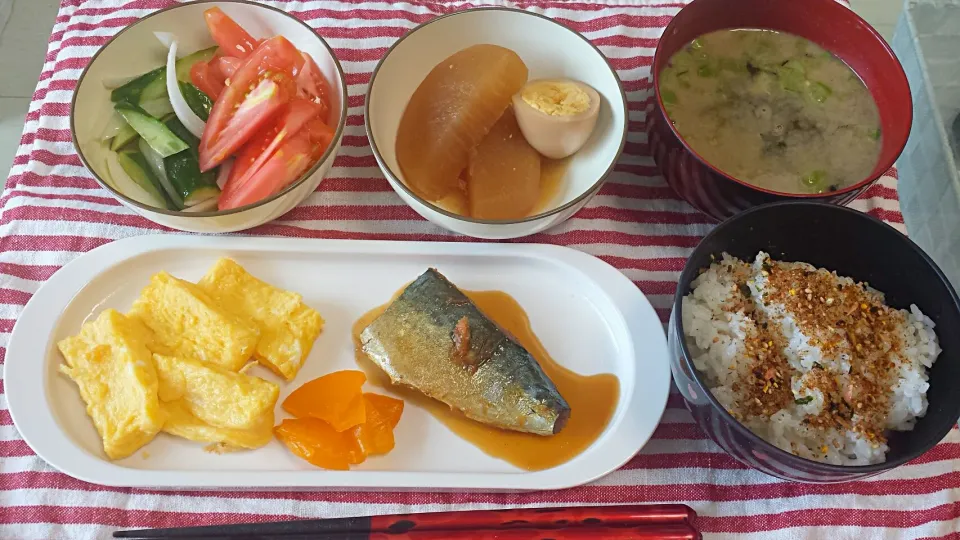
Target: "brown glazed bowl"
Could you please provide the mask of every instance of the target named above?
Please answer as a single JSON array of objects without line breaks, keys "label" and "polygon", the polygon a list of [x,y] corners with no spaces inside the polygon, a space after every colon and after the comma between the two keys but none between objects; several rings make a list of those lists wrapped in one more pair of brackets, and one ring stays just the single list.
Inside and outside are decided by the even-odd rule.
[{"label": "brown glazed bowl", "polygon": [[[651,69],[656,103],[647,123],[648,139],[656,164],[670,186],[692,206],[719,221],[752,207],[772,202],[802,199],[844,205],[855,199],[892,166],[905,146],[912,121],[912,103],[909,85],[900,63],[884,39],[867,23],[851,10],[834,0],[694,0],[680,11],[668,25],[658,44]],[[686,144],[667,117],[659,90],[659,74],[673,54],[697,37],[710,32],[730,28],[764,29],[787,32],[810,40],[842,59],[863,80],[878,106],[883,137],[879,159],[868,177],[837,191],[821,194],[789,194],[771,191],[748,184],[724,173],[704,160]]]}]

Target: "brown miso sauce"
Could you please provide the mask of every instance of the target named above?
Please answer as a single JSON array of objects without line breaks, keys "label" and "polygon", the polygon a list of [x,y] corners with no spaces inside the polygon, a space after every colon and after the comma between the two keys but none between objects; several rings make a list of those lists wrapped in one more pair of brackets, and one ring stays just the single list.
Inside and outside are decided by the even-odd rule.
[{"label": "brown miso sauce", "polygon": [[619,382],[616,376],[608,374],[586,376],[575,373],[560,365],[552,359],[533,332],[525,311],[510,295],[499,291],[463,291],[485,315],[511,334],[536,360],[571,407],[569,422],[557,435],[545,436],[503,430],[472,420],[441,402],[428,397],[414,389],[392,384],[388,376],[362,353],[359,334],[375,319],[384,312],[389,303],[374,309],[364,315],[354,324],[352,331],[358,365],[367,373],[369,383],[392,391],[407,402],[427,411],[452,431],[489,455],[506,461],[520,468],[531,471],[547,469],[568,461],[582,452],[598,438],[609,423],[619,399]]},{"label": "brown miso sauce", "polygon": [[[538,214],[556,206],[555,201],[560,192],[564,177],[573,156],[561,159],[550,159],[541,156],[540,191],[537,202],[529,213],[530,216]],[[469,203],[465,190],[456,190],[455,192],[435,202],[437,206],[453,213],[469,217]]]}]

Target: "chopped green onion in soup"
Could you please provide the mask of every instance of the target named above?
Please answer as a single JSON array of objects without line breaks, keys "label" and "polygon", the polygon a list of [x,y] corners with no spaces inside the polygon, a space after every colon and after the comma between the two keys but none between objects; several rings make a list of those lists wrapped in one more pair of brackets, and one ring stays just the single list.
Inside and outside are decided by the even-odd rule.
[{"label": "chopped green onion in soup", "polygon": [[775,192],[804,194],[836,191],[866,179],[877,163],[880,149],[879,113],[872,96],[857,74],[838,58],[809,40],[787,33],[764,30],[728,29],[701,35],[674,54],[657,78],[667,115],[687,143],[705,160],[737,179]]}]

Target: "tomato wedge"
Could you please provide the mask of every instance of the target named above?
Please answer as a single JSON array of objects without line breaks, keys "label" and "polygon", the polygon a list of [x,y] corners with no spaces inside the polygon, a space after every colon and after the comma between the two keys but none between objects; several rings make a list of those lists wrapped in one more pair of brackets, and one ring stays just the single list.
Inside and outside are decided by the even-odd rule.
[{"label": "tomato wedge", "polygon": [[241,59],[235,57],[225,56],[215,58],[217,68],[224,78],[231,78],[243,62]]},{"label": "tomato wedge", "polygon": [[215,101],[219,96],[225,87],[224,78],[218,70],[212,68],[209,62],[197,62],[190,68],[190,78],[192,83],[202,92],[207,95],[210,99]]},{"label": "tomato wedge", "polygon": [[253,173],[255,173],[282,143],[297,133],[308,121],[324,112],[323,106],[308,99],[297,97],[292,99],[267,127],[263,128],[242,147],[237,155],[229,177],[224,187],[224,193],[229,193],[245,183]]},{"label": "tomato wedge", "polygon": [[333,138],[334,133],[319,117],[314,117],[294,135],[281,144],[265,161],[262,166],[254,170],[252,166],[247,173],[247,180],[229,191],[222,192],[218,204],[220,210],[236,208],[261,200],[280,191],[298,178],[323,155]]},{"label": "tomato wedge", "polygon": [[331,95],[331,89],[329,83],[324,75],[310,55],[306,53],[302,53],[304,63],[302,68],[297,75],[297,79],[298,95],[312,99],[323,106],[325,110],[319,115],[324,122],[329,123],[329,114],[331,107],[330,97]]},{"label": "tomato wedge", "polygon": [[220,53],[240,58],[244,58],[250,55],[259,45],[259,40],[255,39],[238,24],[218,7],[208,9],[204,13],[204,18],[211,35],[220,48]]},{"label": "tomato wedge", "polygon": [[[219,131],[213,131],[211,136],[207,138],[207,132],[219,126],[207,122],[199,149],[201,173],[210,170],[223,162],[255,134],[290,98],[292,94],[288,86],[283,84],[282,74],[261,79],[231,113],[230,117]],[[207,143],[203,142],[206,137]]]},{"label": "tomato wedge", "polygon": [[262,43],[234,74],[229,85],[224,90],[214,104],[202,136],[199,149],[201,171],[209,170],[221,163],[248,141],[286,103],[294,96],[296,91],[292,72],[302,60],[299,52],[291,43],[281,36],[277,36]]}]

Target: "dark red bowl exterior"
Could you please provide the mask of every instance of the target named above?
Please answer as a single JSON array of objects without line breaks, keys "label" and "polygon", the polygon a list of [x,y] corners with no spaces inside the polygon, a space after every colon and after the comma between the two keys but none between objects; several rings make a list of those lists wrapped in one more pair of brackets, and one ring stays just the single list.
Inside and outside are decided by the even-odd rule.
[{"label": "dark red bowl exterior", "polygon": [[[916,244],[891,227],[868,215],[848,208],[811,201],[787,201],[757,207],[726,220],[711,231],[692,252],[681,274],[668,327],[671,367],[675,383],[697,423],[718,445],[743,464],[779,478],[810,483],[828,483],[854,480],[882,473],[914,459],[931,449],[948,434],[960,416],[960,393],[954,389],[960,375],[960,300],[950,283],[937,266]],[[681,315],[682,298],[690,293],[692,281],[724,252],[744,260],[752,260],[761,249],[776,259],[807,262],[868,283],[884,293],[888,305],[904,310],[915,304],[936,323],[936,331],[942,352],[929,371],[928,410],[911,431],[891,433],[887,461],[878,464],[859,466],[831,465],[801,458],[780,449],[765,441],[734,419],[714,397],[695,369],[685,341]]]},{"label": "dark red bowl exterior", "polygon": [[[852,11],[834,0],[694,0],[680,11],[666,28],[658,44],[651,69],[655,94],[654,107],[647,120],[647,136],[655,162],[670,186],[695,208],[720,221],[753,206],[777,201],[804,199],[843,205],[855,199],[895,163],[906,143],[912,121],[912,103],[909,85],[900,63],[884,39],[867,23]],[[879,110],[883,137],[880,157],[869,177],[839,191],[817,195],[784,194],[755,187],[729,176],[707,163],[686,145],[665,114],[659,90],[659,74],[673,54],[701,34],[728,28],[750,28],[783,31],[809,39],[842,59],[859,75],[871,92]]]}]

